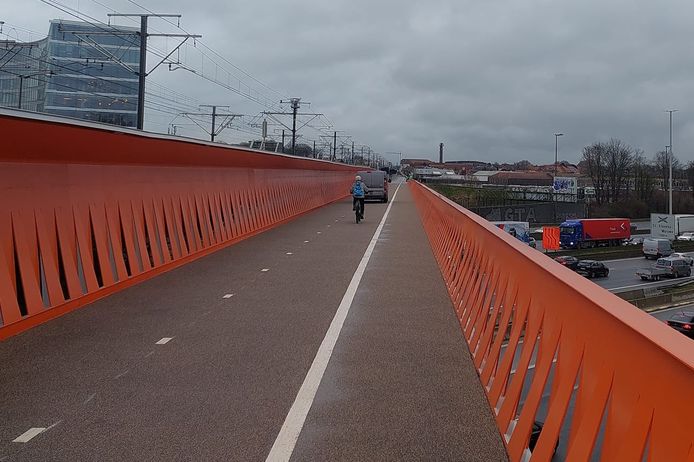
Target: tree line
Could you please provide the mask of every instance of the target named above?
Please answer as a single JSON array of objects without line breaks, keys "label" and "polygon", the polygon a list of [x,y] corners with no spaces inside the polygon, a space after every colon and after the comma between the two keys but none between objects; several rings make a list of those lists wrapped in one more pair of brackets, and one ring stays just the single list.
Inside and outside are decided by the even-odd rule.
[{"label": "tree line", "polygon": [[[651,200],[656,192],[658,179],[661,185],[667,185],[669,178],[668,153],[664,151],[657,152],[651,159],[647,158],[642,150],[631,146],[617,139],[612,139],[606,142],[597,142],[583,148],[581,165],[585,174],[590,177],[595,189],[595,199],[598,205],[615,202],[626,199],[633,198],[647,202]],[[686,179],[689,187],[694,186],[694,160],[684,167],[674,155],[672,162],[673,178]]]}]

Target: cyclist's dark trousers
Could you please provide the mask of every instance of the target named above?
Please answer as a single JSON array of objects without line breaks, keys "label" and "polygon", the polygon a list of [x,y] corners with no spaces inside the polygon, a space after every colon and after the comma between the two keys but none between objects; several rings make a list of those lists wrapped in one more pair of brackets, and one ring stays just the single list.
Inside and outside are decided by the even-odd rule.
[{"label": "cyclist's dark trousers", "polygon": [[361,214],[363,217],[364,213],[364,200],[366,200],[362,197],[360,198],[354,197],[353,200],[353,209],[356,209],[357,200],[360,204],[361,208]]}]

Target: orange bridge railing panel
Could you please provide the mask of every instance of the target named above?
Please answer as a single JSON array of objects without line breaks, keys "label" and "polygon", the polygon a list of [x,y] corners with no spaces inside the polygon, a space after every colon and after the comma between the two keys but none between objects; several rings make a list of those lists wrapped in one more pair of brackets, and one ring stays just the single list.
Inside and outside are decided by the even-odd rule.
[{"label": "orange bridge railing panel", "polygon": [[356,168],[329,162],[247,150],[84,124],[68,124],[49,117],[21,117],[0,111],[0,131],[4,146],[0,154],[0,340],[116,291],[267,229],[347,195]]},{"label": "orange bridge railing panel", "polygon": [[[596,456],[602,461],[694,461],[694,433],[690,424],[694,409],[694,402],[689,395],[694,386],[694,342],[621,299],[555,262],[479,217],[419,183],[409,182],[434,254],[438,262],[475,365],[511,460],[551,461],[559,440],[565,460],[584,461]],[[542,422],[542,429],[531,452],[530,436],[537,422]]]}]

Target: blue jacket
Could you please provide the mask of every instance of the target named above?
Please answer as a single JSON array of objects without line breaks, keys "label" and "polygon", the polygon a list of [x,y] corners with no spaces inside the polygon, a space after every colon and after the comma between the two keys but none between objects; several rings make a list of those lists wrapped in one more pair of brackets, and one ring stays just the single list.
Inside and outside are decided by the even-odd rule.
[{"label": "blue jacket", "polygon": [[363,181],[358,181],[361,184],[362,194],[355,194],[354,190],[357,183],[357,181],[356,180],[352,185],[350,189],[350,193],[356,198],[364,198],[366,193],[368,192],[368,189],[366,185]]}]

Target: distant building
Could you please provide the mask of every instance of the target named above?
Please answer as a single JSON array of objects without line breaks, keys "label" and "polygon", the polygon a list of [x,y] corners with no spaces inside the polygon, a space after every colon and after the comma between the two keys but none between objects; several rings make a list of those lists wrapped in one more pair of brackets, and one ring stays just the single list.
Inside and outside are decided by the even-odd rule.
[{"label": "distant building", "polygon": [[11,42],[0,42],[0,105],[111,124],[135,127],[137,120],[139,54],[139,29],[120,26],[116,27],[72,21],[51,20],[47,39],[29,43]]},{"label": "distant building", "polygon": [[[53,20],[50,25],[47,49],[48,49],[49,70],[54,73],[47,83],[44,111],[53,114],[124,126],[137,126],[139,47],[138,29],[133,28],[100,26],[82,22]],[[112,36],[103,32],[116,32]]]},{"label": "distant building", "polygon": [[32,42],[0,41],[0,106],[16,108],[37,112],[43,111],[46,81],[48,77],[46,54],[47,39]]},{"label": "distant building", "polygon": [[546,186],[551,186],[553,183],[553,177],[551,174],[542,172],[502,172],[498,172],[489,178],[489,183],[499,185],[523,185]]},{"label": "distant building", "polygon": [[472,174],[472,178],[476,181],[480,182],[485,183],[489,182],[490,178],[491,177],[499,173],[501,173],[495,170],[492,171],[490,170],[482,170],[476,172]]}]

